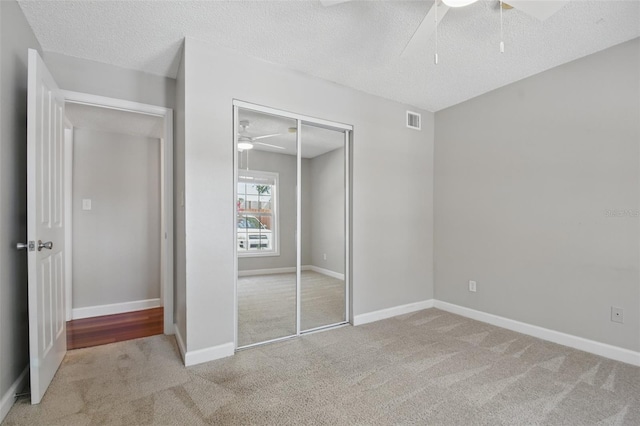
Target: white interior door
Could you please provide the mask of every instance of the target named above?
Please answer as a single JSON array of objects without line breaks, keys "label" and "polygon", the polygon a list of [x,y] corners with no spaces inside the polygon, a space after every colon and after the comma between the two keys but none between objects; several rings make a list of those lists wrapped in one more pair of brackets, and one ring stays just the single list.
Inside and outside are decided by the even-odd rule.
[{"label": "white interior door", "polygon": [[31,399],[33,405],[40,402],[66,353],[65,299],[64,286],[64,244],[65,240],[64,221],[64,184],[63,180],[64,166],[64,99],[54,80],[37,51],[30,49],[28,58],[27,175],[27,235],[29,243],[28,254],[28,281]]}]

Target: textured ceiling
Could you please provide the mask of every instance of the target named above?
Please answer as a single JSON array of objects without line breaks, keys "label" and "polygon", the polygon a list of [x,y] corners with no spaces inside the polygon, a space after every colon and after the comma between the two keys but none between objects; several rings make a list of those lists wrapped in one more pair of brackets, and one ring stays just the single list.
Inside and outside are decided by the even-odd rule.
[{"label": "textured ceiling", "polygon": [[74,127],[84,129],[88,129],[103,132],[107,132],[160,139],[164,137],[164,119],[156,116],[88,105],[67,102],[65,106],[65,112],[67,117]]},{"label": "textured ceiling", "polygon": [[270,61],[369,93],[429,110],[436,111],[534,74],[631,39],[640,36],[640,0],[573,0],[545,22],[541,22],[515,9],[504,12],[504,39],[507,52],[499,54],[499,11],[496,0],[478,2],[468,7],[450,10],[439,25],[439,65],[433,65],[434,36],[425,52],[402,59],[400,53],[432,5],[433,1],[353,1],[326,8],[316,1],[45,1],[19,0],[20,5],[44,50],[97,61],[171,77],[175,76],[182,37],[190,36],[255,57]]}]

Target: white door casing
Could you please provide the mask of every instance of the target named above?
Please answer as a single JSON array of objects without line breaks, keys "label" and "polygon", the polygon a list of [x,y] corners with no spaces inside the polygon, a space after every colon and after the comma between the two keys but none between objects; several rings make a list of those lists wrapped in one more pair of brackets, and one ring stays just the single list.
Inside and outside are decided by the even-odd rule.
[{"label": "white door casing", "polygon": [[[29,319],[31,404],[39,404],[66,353],[65,297],[64,286],[65,245],[64,214],[64,97],[37,51],[30,48],[28,58],[27,161],[27,240],[36,246],[28,248],[28,287]],[[49,242],[53,243],[50,249],[42,246]]]}]

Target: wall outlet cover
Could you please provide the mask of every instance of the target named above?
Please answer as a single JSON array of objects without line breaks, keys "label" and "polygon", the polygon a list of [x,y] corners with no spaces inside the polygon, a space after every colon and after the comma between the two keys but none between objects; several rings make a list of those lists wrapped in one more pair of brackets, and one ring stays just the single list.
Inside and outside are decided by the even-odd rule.
[{"label": "wall outlet cover", "polygon": [[476,292],[476,288],[477,284],[476,281],[469,281],[469,291],[472,292]]}]

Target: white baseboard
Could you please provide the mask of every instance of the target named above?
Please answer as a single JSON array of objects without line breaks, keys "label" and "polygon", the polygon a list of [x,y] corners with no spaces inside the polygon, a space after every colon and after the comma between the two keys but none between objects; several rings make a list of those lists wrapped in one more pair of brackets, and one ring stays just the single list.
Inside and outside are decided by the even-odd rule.
[{"label": "white baseboard", "polygon": [[[163,321],[164,332],[164,335],[174,335],[175,331],[176,328],[174,323],[170,322],[174,320],[173,319],[172,317],[171,319],[167,321],[168,320]],[[170,324],[169,328],[165,325],[164,324]],[[173,317],[173,315],[170,316]]]},{"label": "white baseboard", "polygon": [[232,342],[208,348],[192,351],[187,351],[183,338],[177,325],[174,324],[175,332],[175,336],[181,356],[186,367],[195,365],[234,355],[235,351],[235,344]]},{"label": "white baseboard", "polygon": [[178,325],[174,323],[174,333],[176,340],[183,362],[185,361],[186,348],[178,326]]},{"label": "white baseboard", "polygon": [[301,268],[303,271],[306,270],[310,270],[318,273],[344,281],[344,274],[343,274],[329,270],[324,268],[318,267],[314,265],[306,265]]},{"label": "white baseboard", "polygon": [[422,301],[393,307],[354,316],[352,324],[356,326],[397,316],[425,309],[434,307],[434,300],[432,299]]},{"label": "white baseboard", "polygon": [[198,350],[186,352],[184,359],[186,367],[191,366],[223,358],[234,355],[235,349],[235,344],[231,342],[224,344]]},{"label": "white baseboard", "polygon": [[27,366],[18,377],[3,396],[0,402],[0,424],[9,412],[15,402],[15,394],[24,388],[26,380],[28,376],[29,366]]},{"label": "white baseboard", "polygon": [[72,320],[100,316],[117,314],[147,309],[160,307],[161,303],[160,298],[151,299],[127,302],[79,308],[72,309]]},{"label": "white baseboard", "polygon": [[248,276],[265,275],[273,274],[292,273],[296,273],[296,267],[284,267],[282,268],[258,269],[252,270],[248,270],[238,271],[238,277]]},{"label": "white baseboard", "polygon": [[570,347],[618,361],[638,366],[640,366],[640,353],[630,350],[572,335],[549,329],[525,323],[499,316],[468,308],[446,302],[435,300],[435,308],[507,329],[555,343]]}]

